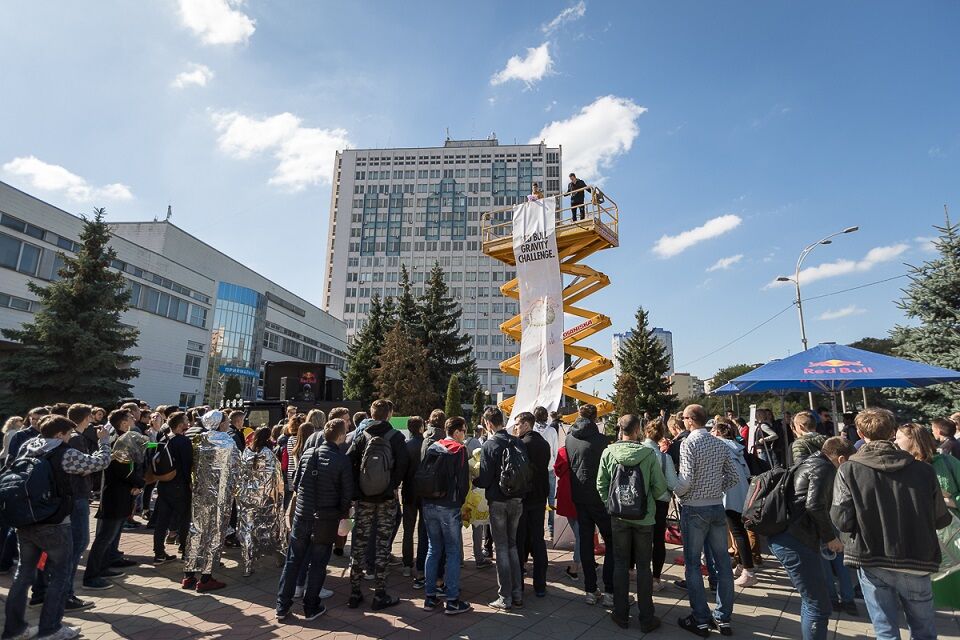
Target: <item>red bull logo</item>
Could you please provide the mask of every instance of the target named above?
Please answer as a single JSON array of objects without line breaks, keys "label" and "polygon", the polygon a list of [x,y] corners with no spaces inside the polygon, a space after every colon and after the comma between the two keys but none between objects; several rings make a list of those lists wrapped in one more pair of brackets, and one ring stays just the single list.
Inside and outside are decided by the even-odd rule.
[{"label": "red bull logo", "polygon": [[808,367],[803,370],[805,374],[834,374],[838,373],[847,374],[854,374],[873,373],[873,368],[864,366],[863,361],[850,361],[839,359],[829,359],[827,360],[810,362]]}]

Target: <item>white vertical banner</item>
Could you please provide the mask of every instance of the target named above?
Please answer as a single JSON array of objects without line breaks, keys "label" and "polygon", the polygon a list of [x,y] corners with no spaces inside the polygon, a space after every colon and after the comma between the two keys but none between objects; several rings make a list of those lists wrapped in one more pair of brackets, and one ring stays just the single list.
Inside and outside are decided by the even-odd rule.
[{"label": "white vertical banner", "polygon": [[555,410],[561,402],[564,370],[562,284],[556,238],[555,199],[530,200],[516,206],[513,215],[513,245],[519,289],[519,306],[521,318],[520,372],[515,400],[508,428],[512,428],[514,417],[521,412],[532,411],[537,406],[544,406],[550,411]]}]

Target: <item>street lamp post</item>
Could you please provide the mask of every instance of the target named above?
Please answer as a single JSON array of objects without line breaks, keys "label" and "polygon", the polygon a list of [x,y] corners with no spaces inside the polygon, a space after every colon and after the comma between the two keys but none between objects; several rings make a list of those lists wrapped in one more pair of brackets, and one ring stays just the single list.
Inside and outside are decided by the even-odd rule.
[{"label": "street lamp post", "polygon": [[[797,305],[800,325],[802,344],[805,352],[808,348],[808,340],[806,335],[799,278],[802,264],[805,259],[817,246],[831,244],[834,237],[855,232],[859,230],[859,226],[852,226],[838,232],[836,232],[820,240],[805,247],[800,254],[796,265],[794,277],[780,276],[777,279],[778,282],[792,282],[795,284],[796,294],[795,304]],[[808,392],[809,405],[811,410],[814,410],[813,392]]]}]

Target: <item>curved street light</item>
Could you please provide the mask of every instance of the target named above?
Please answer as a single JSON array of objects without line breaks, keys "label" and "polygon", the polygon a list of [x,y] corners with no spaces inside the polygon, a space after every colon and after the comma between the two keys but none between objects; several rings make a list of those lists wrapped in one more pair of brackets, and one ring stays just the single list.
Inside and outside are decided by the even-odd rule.
[{"label": "curved street light", "polygon": [[[777,277],[776,282],[794,282],[796,290],[796,297],[795,304],[797,305],[800,324],[802,342],[804,351],[808,350],[808,340],[806,335],[799,278],[802,265],[804,260],[817,246],[832,244],[834,237],[855,232],[859,230],[859,226],[852,226],[829,235],[824,238],[805,247],[801,252],[796,265],[794,277],[782,276]],[[811,411],[814,408],[812,392],[808,394]]]}]

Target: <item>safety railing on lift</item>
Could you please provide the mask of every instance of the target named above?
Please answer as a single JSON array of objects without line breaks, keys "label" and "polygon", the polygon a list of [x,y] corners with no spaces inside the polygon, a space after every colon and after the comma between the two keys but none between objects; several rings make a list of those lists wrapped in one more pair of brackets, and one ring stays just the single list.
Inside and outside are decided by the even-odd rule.
[{"label": "safety railing on lift", "polygon": [[[547,196],[557,199],[556,215],[558,231],[569,226],[595,222],[605,227],[617,238],[618,235],[619,211],[616,202],[594,185],[555,196]],[[481,217],[481,237],[484,244],[511,237],[513,212],[515,205],[511,205],[489,211]],[[563,206],[565,200],[577,193],[584,193],[585,197],[583,204]]]}]

